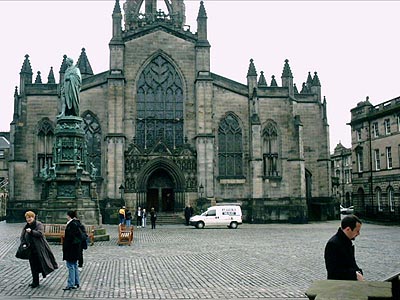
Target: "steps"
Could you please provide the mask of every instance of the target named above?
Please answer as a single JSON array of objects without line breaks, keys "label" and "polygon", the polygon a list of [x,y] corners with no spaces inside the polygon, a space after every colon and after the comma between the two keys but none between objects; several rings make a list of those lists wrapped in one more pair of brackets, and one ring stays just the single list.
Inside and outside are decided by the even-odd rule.
[{"label": "steps", "polygon": [[[161,225],[180,224],[185,224],[185,220],[183,214],[171,213],[158,213],[157,216],[156,225]],[[147,225],[151,224],[149,216],[147,219]]]}]

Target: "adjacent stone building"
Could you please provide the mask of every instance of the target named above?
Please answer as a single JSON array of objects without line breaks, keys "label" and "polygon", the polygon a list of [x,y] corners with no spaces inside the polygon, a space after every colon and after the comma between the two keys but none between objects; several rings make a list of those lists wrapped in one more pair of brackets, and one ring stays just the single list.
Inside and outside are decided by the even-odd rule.
[{"label": "adjacent stone building", "polygon": [[339,142],[335,148],[333,154],[331,154],[332,164],[332,181],[333,195],[337,200],[343,207],[348,207],[353,205],[352,196],[352,153],[351,148],[346,148]]},{"label": "adjacent stone building", "polygon": [[400,112],[400,97],[376,105],[372,105],[367,97],[366,101],[359,102],[356,107],[351,110],[351,120],[353,177],[352,185],[353,187],[353,199],[356,213],[361,216],[377,220],[400,220]]},{"label": "adjacent stone building", "polygon": [[[112,15],[112,36],[109,44],[110,58],[108,71],[94,75],[85,48],[76,62],[83,77],[80,110],[83,119],[89,160],[96,170],[97,197],[99,201],[104,222],[113,222],[118,207],[124,204],[134,209],[138,206],[156,209],[160,214],[181,214],[186,205],[208,205],[221,202],[241,202],[246,222],[305,222],[309,219],[333,218],[333,204],[331,194],[331,173],[326,99],[321,97],[321,85],[317,73],[309,74],[300,91],[296,87],[288,60],[284,61],[280,85],[274,75],[268,83],[263,71],[257,72],[255,62],[250,59],[246,84],[239,83],[212,72],[210,68],[210,44],[207,38],[207,13],[202,1],[199,5],[196,33],[191,32],[185,24],[185,6],[182,0],[165,1],[167,11],[158,10],[156,0],[128,0],[123,4],[124,21],[120,4],[117,0]],[[29,55],[26,55],[20,74],[20,85],[14,96],[14,117],[11,125],[10,200],[8,211],[8,220],[21,221],[21,212],[28,208],[40,208],[44,194],[40,170],[53,164],[53,152],[55,117],[60,111],[60,87],[65,69],[65,56],[59,71],[58,84],[52,68],[45,83],[38,71],[34,81]]]},{"label": "adjacent stone building", "polygon": [[8,175],[8,163],[9,151],[10,147],[9,136],[10,136],[8,132],[0,132],[0,220],[4,220],[6,217],[6,207],[9,196],[8,191],[8,182],[9,184]]}]

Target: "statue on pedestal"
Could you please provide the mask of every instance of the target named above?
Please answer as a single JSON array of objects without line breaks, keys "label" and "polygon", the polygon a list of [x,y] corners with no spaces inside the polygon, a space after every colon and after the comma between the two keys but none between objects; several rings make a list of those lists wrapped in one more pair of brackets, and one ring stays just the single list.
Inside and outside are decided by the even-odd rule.
[{"label": "statue on pedestal", "polygon": [[68,57],[66,60],[67,68],[64,75],[64,80],[63,85],[61,89],[61,106],[62,104],[61,113],[56,117],[59,118],[66,116],[79,116],[79,108],[80,98],[79,94],[81,89],[82,79],[81,74],[79,68],[73,65],[73,59]]}]

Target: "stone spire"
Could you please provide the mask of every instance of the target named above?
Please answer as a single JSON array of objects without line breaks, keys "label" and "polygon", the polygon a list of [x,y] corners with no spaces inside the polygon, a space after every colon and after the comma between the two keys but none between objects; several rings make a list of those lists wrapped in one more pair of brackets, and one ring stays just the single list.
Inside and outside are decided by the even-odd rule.
[{"label": "stone spire", "polygon": [[79,58],[77,62],[77,66],[80,70],[82,77],[85,78],[93,75],[93,72],[90,64],[85,51],[85,47],[84,49],[83,47]]},{"label": "stone spire", "polygon": [[308,88],[306,83],[304,82],[303,82],[301,91],[299,92],[302,94],[306,94],[310,93],[310,90]]},{"label": "stone spire", "polygon": [[15,122],[19,117],[19,101],[18,88],[16,85],[14,93],[14,105],[13,122]]},{"label": "stone spire", "polygon": [[253,59],[250,59],[249,69],[248,70],[247,77],[247,81],[249,97],[251,97],[252,92],[253,94],[253,90],[256,86],[257,88],[257,74]]},{"label": "stone spire", "polygon": [[314,76],[312,80],[311,93],[312,93],[317,96],[316,97],[318,101],[321,101],[321,86],[320,81],[318,77],[317,72],[314,72]]},{"label": "stone spire", "polygon": [[310,72],[308,72],[307,81],[306,80],[307,87],[310,91],[311,90],[312,82],[312,78]]},{"label": "stone spire", "polygon": [[255,69],[254,60],[252,59],[250,59],[249,69],[248,70],[247,77],[252,76],[257,76],[256,67]]},{"label": "stone spire", "polygon": [[114,8],[112,15],[113,23],[113,29],[112,27],[113,33],[111,41],[112,42],[118,42],[122,41],[122,26],[121,28],[122,16],[121,9],[120,7],[119,0],[116,0]]},{"label": "stone spire", "polygon": [[37,84],[42,84],[41,73],[39,70],[37,73],[37,75],[34,83]]},{"label": "stone spire", "polygon": [[288,62],[290,61],[287,59],[286,58],[283,71],[282,76],[282,78],[286,78],[285,77],[289,78],[293,78],[293,76]]},{"label": "stone spire", "polygon": [[62,62],[59,73],[60,75],[59,83],[62,84],[63,82],[65,72],[67,68],[66,60],[67,56],[67,54],[66,56],[64,53]]},{"label": "stone spire", "polygon": [[258,82],[258,86],[259,88],[263,88],[267,87],[267,83],[265,78],[264,73],[262,70],[260,73],[260,77]]},{"label": "stone spire", "polygon": [[56,83],[55,80],[53,69],[53,67],[51,67],[50,70],[48,77],[47,76],[48,82],[46,83],[50,84],[54,84]]},{"label": "stone spire", "polygon": [[270,86],[273,87],[277,87],[278,86],[276,80],[275,79],[275,75],[272,75],[271,80]]},{"label": "stone spire", "polygon": [[209,46],[209,44],[207,36],[207,16],[203,1],[201,1],[199,10],[197,18],[197,32],[198,40],[197,44],[201,43],[205,45],[205,46]]},{"label": "stone spire", "polygon": [[32,82],[32,78],[33,74],[31,66],[29,59],[29,55],[27,53],[25,56],[25,61],[24,59],[23,65],[20,72],[20,93],[23,94],[24,94],[25,90],[25,84],[31,84]]},{"label": "stone spire", "polygon": [[296,84],[294,83],[293,87],[294,91],[294,94],[299,94]]},{"label": "stone spire", "polygon": [[321,86],[320,81],[318,77],[317,72],[314,72],[314,76],[312,80],[312,86],[319,86],[319,87]]}]

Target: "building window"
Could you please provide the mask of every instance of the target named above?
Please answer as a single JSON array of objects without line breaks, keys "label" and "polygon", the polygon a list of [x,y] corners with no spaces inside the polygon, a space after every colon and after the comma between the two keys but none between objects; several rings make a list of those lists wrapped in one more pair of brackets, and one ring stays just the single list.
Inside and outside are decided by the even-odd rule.
[{"label": "building window", "polygon": [[391,147],[386,147],[386,155],[387,169],[392,169],[393,165],[392,167],[392,156]]},{"label": "building window", "polygon": [[379,136],[379,131],[378,122],[374,122],[372,125],[372,128],[373,134],[375,138]]},{"label": "building window", "polygon": [[346,184],[349,184],[351,181],[351,174],[350,170],[345,170],[345,180]]},{"label": "building window", "polygon": [[388,200],[390,212],[394,212],[395,211],[394,200],[394,189],[391,187],[389,187],[388,190]]},{"label": "building window", "polygon": [[398,130],[400,133],[400,114],[398,115],[397,116],[397,122]]},{"label": "building window", "polygon": [[97,170],[95,176],[101,176],[101,147],[102,133],[100,125],[97,119],[92,112],[87,112],[81,117],[83,117],[85,136],[87,146],[88,164],[92,167],[88,169],[93,171],[93,165]]},{"label": "building window", "polygon": [[236,117],[230,114],[221,121],[219,126],[218,133],[218,145],[219,175],[223,177],[232,177],[243,176],[243,160],[242,137],[242,130],[238,121]]},{"label": "building window", "polygon": [[358,149],[360,150],[357,150],[356,156],[357,162],[357,171],[359,172],[363,172],[363,156],[362,149]]},{"label": "building window", "polygon": [[160,140],[172,149],[183,145],[184,138],[183,135],[184,115],[183,110],[183,90],[181,77],[171,63],[159,55],[148,64],[139,77],[137,84],[137,96],[136,143],[145,149],[152,149]]},{"label": "building window", "polygon": [[362,136],[361,133],[361,129],[357,129],[356,131],[356,135],[357,141],[361,141]]},{"label": "building window", "polygon": [[379,211],[381,212],[383,210],[381,201],[383,200],[381,198],[382,194],[381,190],[378,186],[375,190],[377,204],[378,210]]},{"label": "building window", "polygon": [[380,156],[379,149],[375,149],[374,152],[375,168],[375,170],[378,170],[376,171],[380,170]]},{"label": "building window", "polygon": [[336,175],[334,175],[338,178],[339,178],[340,181],[340,170],[337,170],[335,171]]},{"label": "building window", "polygon": [[269,177],[274,176],[280,176],[279,172],[278,163],[279,156],[278,151],[278,137],[276,125],[274,123],[270,122],[265,128],[263,132],[263,163],[264,175]]},{"label": "building window", "polygon": [[389,135],[391,132],[390,119],[385,119],[384,123],[385,133],[387,135]]},{"label": "building window", "polygon": [[349,164],[350,156],[345,156],[344,159],[344,166],[349,166]]},{"label": "building window", "polygon": [[4,158],[4,150],[0,150],[0,158]]},{"label": "building window", "polygon": [[41,170],[48,170],[48,168],[52,167],[53,163],[53,154],[54,132],[54,127],[51,121],[47,119],[44,119],[39,123],[38,128],[37,137],[38,141],[37,146],[37,171],[39,176]]}]

